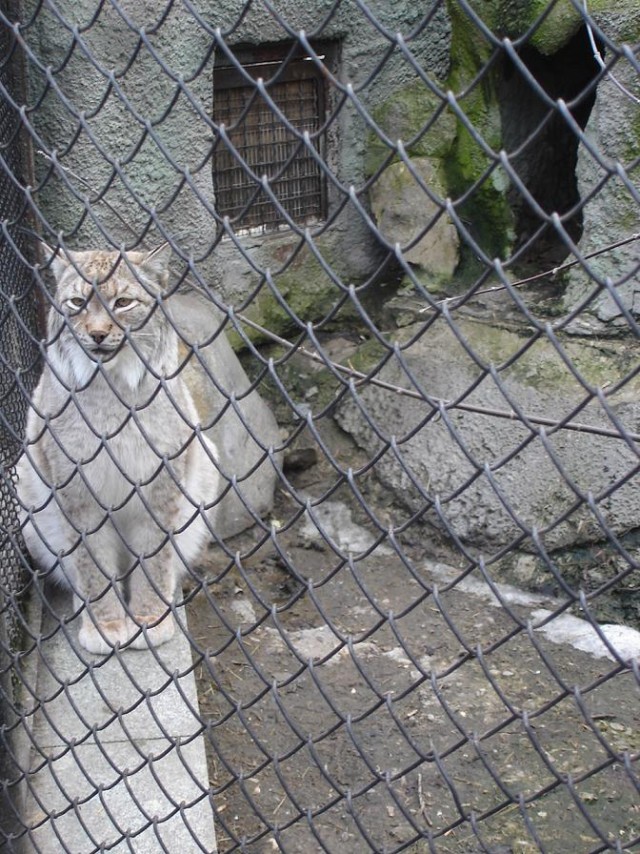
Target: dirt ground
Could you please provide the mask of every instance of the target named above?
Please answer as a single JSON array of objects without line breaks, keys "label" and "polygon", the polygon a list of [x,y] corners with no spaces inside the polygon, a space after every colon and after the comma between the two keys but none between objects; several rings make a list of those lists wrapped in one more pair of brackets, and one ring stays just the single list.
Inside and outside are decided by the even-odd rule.
[{"label": "dirt ground", "polygon": [[[376,851],[519,854],[640,850],[640,803],[638,796],[640,720],[636,677],[628,668],[549,641],[526,625],[539,601],[506,602],[502,607],[449,583],[458,573],[442,570],[441,553],[423,529],[411,529],[396,550],[387,540],[375,547],[374,530],[353,490],[338,481],[321,455],[302,450],[289,476],[298,498],[280,489],[272,520],[274,535],[260,546],[260,532],[239,537],[235,562],[214,551],[187,597],[191,636],[203,653],[196,656],[201,715],[207,722],[208,763],[216,813],[219,851],[355,854]],[[334,455],[350,453],[335,428],[327,428]],[[313,509],[316,524],[301,509],[299,496],[324,500]]]}]

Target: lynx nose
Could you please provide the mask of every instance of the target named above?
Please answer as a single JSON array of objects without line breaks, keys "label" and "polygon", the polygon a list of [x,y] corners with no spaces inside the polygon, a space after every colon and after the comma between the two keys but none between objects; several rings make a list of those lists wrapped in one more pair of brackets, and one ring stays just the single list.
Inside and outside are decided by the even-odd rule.
[{"label": "lynx nose", "polygon": [[106,332],[99,330],[94,330],[89,333],[93,341],[98,345],[102,343],[107,336]]}]

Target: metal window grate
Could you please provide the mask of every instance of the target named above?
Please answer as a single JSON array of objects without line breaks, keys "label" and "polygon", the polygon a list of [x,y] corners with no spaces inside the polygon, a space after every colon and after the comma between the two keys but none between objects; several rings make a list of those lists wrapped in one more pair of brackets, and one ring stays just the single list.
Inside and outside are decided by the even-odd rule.
[{"label": "metal window grate", "polygon": [[[287,119],[288,125],[284,124],[255,85],[248,84],[238,68],[230,65],[217,67],[214,80],[214,121],[224,126],[229,145],[222,136],[214,154],[214,178],[217,208],[221,215],[229,216],[236,229],[274,230],[287,223],[287,214],[295,223],[306,225],[323,219],[326,215],[325,188],[321,170],[312,152],[301,137],[307,131],[316,150],[322,155],[320,132],[324,107],[323,81],[316,65],[305,57],[292,59],[282,68],[288,49],[279,47],[264,50],[247,61],[239,54],[241,67],[256,80],[277,73],[277,78],[265,83],[268,96]],[[261,183],[265,176],[278,204],[274,203]]]}]

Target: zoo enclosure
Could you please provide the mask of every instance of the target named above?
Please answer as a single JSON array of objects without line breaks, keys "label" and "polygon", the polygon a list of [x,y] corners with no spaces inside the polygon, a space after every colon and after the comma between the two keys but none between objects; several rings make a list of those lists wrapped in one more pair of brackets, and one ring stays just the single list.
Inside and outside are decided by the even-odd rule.
[{"label": "zoo enclosure", "polygon": [[[638,12],[575,2],[496,4],[437,2],[417,11],[399,4],[326,3],[309,12],[286,4],[136,4],[7,4],[3,9],[1,398],[2,402],[2,645],[4,842],[11,850],[80,808],[60,778],[61,803],[53,816],[17,810],[43,765],[74,756],[74,743],[49,756],[32,723],[68,686],[62,677],[48,696],[30,696],[24,663],[38,653],[48,664],[41,637],[21,614],[35,587],[21,544],[13,473],[41,351],[37,307],[50,302],[34,236],[67,248],[151,246],[168,239],[174,251],[176,281],[215,306],[210,335],[230,332],[255,386],[270,396],[285,430],[276,444],[255,434],[260,459],[289,497],[240,549],[222,542],[223,563],[191,579],[186,602],[204,599],[217,626],[214,643],[187,633],[200,686],[209,682],[220,701],[199,722],[209,747],[210,781],[199,781],[199,800],[213,800],[220,851],[257,850],[271,840],[283,850],[501,850],[517,836],[523,850],[562,851],[547,815],[565,816],[583,851],[631,850],[639,843],[636,712],[624,704],[638,684],[638,657],[628,658],[601,623],[637,623],[637,366],[632,345],[637,337]],[[544,636],[569,613],[584,618],[608,655],[595,666],[566,664]],[[456,596],[472,579],[491,587],[502,617],[476,634]],[[270,602],[250,562],[260,546],[268,546],[295,586]],[[511,605],[497,582],[516,579],[548,597],[546,611],[532,621]],[[368,534],[365,545],[350,546],[323,513],[338,497]],[[293,467],[301,447],[330,472],[319,493],[298,488]],[[234,624],[218,594],[235,577],[248,594],[254,617]],[[302,652],[300,626],[288,621],[303,601],[310,627],[332,640],[319,654]],[[429,662],[415,621],[426,613],[449,644]],[[357,466],[339,456],[323,432],[334,419],[353,437]],[[259,655],[266,625],[292,660],[278,674]],[[333,583],[342,583],[364,615],[358,623],[324,599]],[[478,718],[469,699],[446,700],[457,684],[488,691],[495,702]],[[270,741],[252,716],[268,702],[288,739]],[[240,692],[222,673],[226,653],[253,669]],[[523,660],[545,685],[532,697],[510,677]],[[586,757],[562,753],[567,723],[584,733]],[[257,752],[234,761],[225,740],[235,727]],[[312,578],[292,536],[324,549]],[[290,704],[296,692],[330,711],[313,722]],[[519,778],[507,760],[510,737],[536,773]],[[402,653],[390,694],[377,667],[395,649]],[[335,663],[356,670],[359,688],[334,689]],[[110,846],[134,840],[143,826],[124,828],[111,816]],[[258,783],[267,775],[288,809],[261,800]],[[28,761],[14,748],[22,729],[33,735]],[[333,358],[334,343],[355,329],[344,360]],[[324,795],[299,797],[307,771]],[[397,594],[377,589],[382,573],[395,573]],[[249,472],[226,469],[241,497]],[[615,793],[619,811],[601,810],[606,786]],[[371,798],[394,832],[373,822]],[[324,368],[297,381],[306,360]],[[340,749],[354,758],[348,768],[335,768]],[[115,651],[110,660],[126,668],[128,652]],[[82,806],[102,797],[99,780]],[[438,577],[435,556],[454,570]],[[381,732],[397,752],[380,750]]]}]

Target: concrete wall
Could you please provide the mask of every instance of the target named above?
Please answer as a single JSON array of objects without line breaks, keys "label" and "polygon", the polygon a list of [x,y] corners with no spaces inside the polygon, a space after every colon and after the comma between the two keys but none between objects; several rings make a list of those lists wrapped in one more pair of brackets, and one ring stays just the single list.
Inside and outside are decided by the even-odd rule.
[{"label": "concrete wall", "polygon": [[[288,293],[300,282],[326,306],[340,294],[308,252],[291,259],[301,239],[293,234],[241,239],[240,250],[229,240],[218,242],[210,153],[212,145],[213,66],[217,31],[229,46],[289,40],[288,29],[335,42],[339,57],[338,75],[341,85],[351,84],[365,110],[374,111],[417,77],[395,50],[392,60],[384,61],[388,40],[363,15],[344,3],[324,27],[331,2],[289,0],[278,5],[282,24],[262,6],[251,5],[245,17],[241,0],[195,4],[199,20],[176,3],[164,18],[165,0],[122,0],[119,13],[105,3],[97,16],[95,0],[64,0],[56,5],[64,22],[49,10],[41,10],[25,34],[34,56],[31,65],[31,98],[41,100],[32,118],[44,152],[57,154],[59,165],[52,175],[50,162],[39,153],[36,170],[43,183],[37,201],[53,232],[62,232],[73,247],[133,241],[149,229],[148,242],[160,239],[151,217],[156,211],[163,236],[172,236],[186,258],[192,252],[197,275],[225,299],[239,306],[260,280],[260,272],[269,268]],[[345,283],[362,282],[375,270],[381,258],[375,236],[352,204],[348,203],[332,225],[317,236],[323,257]],[[339,112],[328,134],[328,163],[337,180],[346,188],[353,186],[366,207],[365,160],[371,132],[353,105],[347,102]],[[450,25],[444,9],[408,44],[425,71],[441,79],[448,73]],[[371,11],[388,31],[410,33],[424,13],[417,5],[404,1],[370,3]],[[330,216],[345,199],[344,192],[330,191]],[[328,104],[330,111],[343,95],[335,86],[329,92]],[[55,87],[48,87],[46,66],[50,66]],[[253,314],[260,321],[260,305]],[[380,63],[380,72],[368,80]]]},{"label": "concrete wall", "polygon": [[[401,138],[410,157],[426,158],[436,196],[457,198],[478,180],[478,187],[458,213],[488,258],[508,256],[536,225],[527,219],[528,203],[515,191],[506,172],[499,167],[483,178],[491,160],[448,107],[426,134],[415,136],[441,104],[399,50],[385,54],[395,33],[402,32],[408,50],[431,81],[459,94],[459,107],[493,150],[518,148],[523,121],[516,111],[540,109],[542,103],[502,83],[507,70],[500,60],[479,84],[466,89],[491,58],[493,47],[457,2],[441,3],[430,19],[423,5],[384,0],[368,3],[372,19],[351,5],[323,2],[290,0],[277,4],[279,19],[264,6],[235,0],[193,4],[194,14],[175,3],[166,15],[164,0],[124,0],[115,8],[88,0],[63,0],[55,6],[64,18],[27,0],[26,11],[39,11],[23,31],[32,52],[30,67],[32,119],[44,153],[56,156],[60,165],[53,169],[44,154],[37,154],[38,204],[54,233],[61,231],[72,246],[132,242],[143,234],[149,243],[170,235],[185,260],[192,254],[194,276],[223,300],[244,311],[246,297],[255,295],[247,314],[277,332],[290,331],[292,323],[264,283],[266,273],[302,321],[322,319],[343,293],[339,284],[363,284],[380,268],[384,240],[405,242],[424,222],[410,222],[400,237],[394,224],[381,241],[348,196],[351,187],[367,212],[371,193],[387,194],[377,172],[395,157],[379,130],[393,143]],[[334,43],[337,61],[329,64],[338,81],[328,89],[328,114],[339,106],[327,133],[327,164],[336,183],[329,181],[330,227],[310,229],[321,260],[315,258],[300,235],[289,233],[221,240],[214,195],[211,155],[214,136],[213,62],[223,40],[232,50],[240,45],[285,41],[303,30],[307,37]],[[584,23],[580,12],[566,0],[555,5],[540,27],[530,29],[547,7],[546,0],[514,0],[489,4],[475,0],[473,8],[495,35],[516,41],[531,30],[530,46],[536,54],[534,71],[550,91],[570,102],[574,93],[561,84],[574,66],[586,64],[584,55],[569,58],[564,68],[559,57]],[[512,161],[524,182],[549,206],[566,206],[573,192],[587,198],[597,182],[599,166],[583,145],[564,160],[559,152],[571,146],[549,133]],[[596,106],[586,131],[608,158],[629,159],[637,133],[632,102],[606,81],[598,89]],[[596,222],[608,222],[607,240],[626,234],[635,203],[625,179],[613,181],[586,206],[584,249],[592,248]],[[588,6],[595,22],[615,42],[634,43],[640,24],[636,3],[595,1]],[[605,323],[621,313],[605,299],[594,306],[594,314]],[[446,277],[454,290],[469,277],[454,265]],[[566,308],[585,295],[574,275]],[[554,171],[548,187],[533,187],[531,176]],[[615,70],[631,86],[633,71],[624,61]],[[556,200],[554,186],[571,172],[567,187]],[[379,224],[389,213],[373,198]],[[573,239],[580,239],[581,222],[567,228]],[[627,270],[629,250],[621,252],[620,272]],[[548,267],[563,259],[562,240]],[[340,279],[338,286],[323,267],[323,262]],[[633,307],[635,290],[628,288],[628,303]],[[432,283],[429,275],[418,278],[428,287]]]}]

